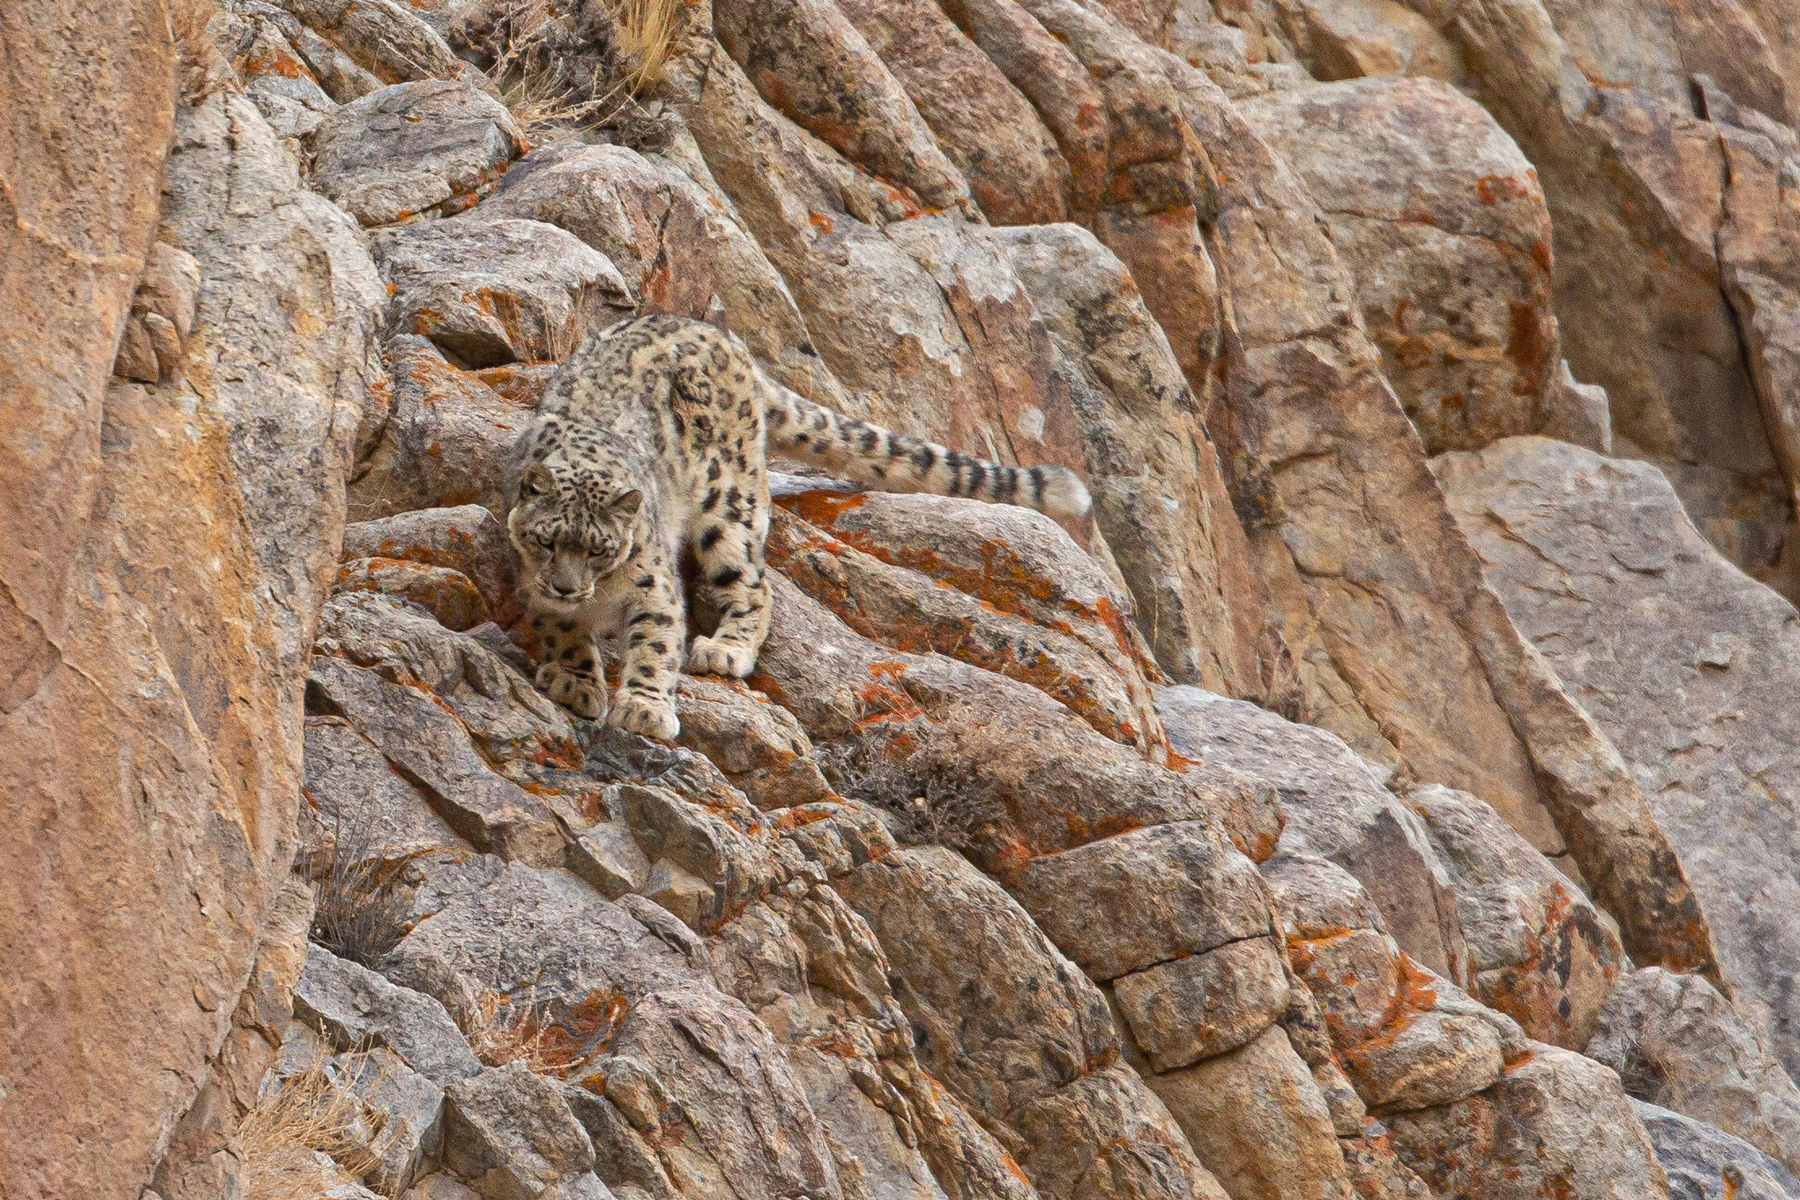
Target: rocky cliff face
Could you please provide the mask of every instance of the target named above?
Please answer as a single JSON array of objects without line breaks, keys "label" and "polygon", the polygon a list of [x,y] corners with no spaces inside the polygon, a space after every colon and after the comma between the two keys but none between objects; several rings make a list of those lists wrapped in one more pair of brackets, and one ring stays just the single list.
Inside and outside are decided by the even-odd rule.
[{"label": "rocky cliff face", "polygon": [[[1438,3],[1383,0],[237,0],[144,4],[27,6],[4,16],[5,439],[0,487],[0,772],[10,803],[0,1013],[0,1193],[10,1197],[413,1197],[1212,1200],[1800,1197],[1792,689],[1796,463],[1800,12],[1777,0]],[[1091,483],[1093,515],[1061,525],[1022,509],[852,492],[806,473],[777,475],[774,630],[749,681],[684,678],[678,745],[577,721],[532,688],[496,458],[572,347],[621,313],[697,316],[733,330],[781,382],[827,405],[1009,462],[1069,464]]]}]

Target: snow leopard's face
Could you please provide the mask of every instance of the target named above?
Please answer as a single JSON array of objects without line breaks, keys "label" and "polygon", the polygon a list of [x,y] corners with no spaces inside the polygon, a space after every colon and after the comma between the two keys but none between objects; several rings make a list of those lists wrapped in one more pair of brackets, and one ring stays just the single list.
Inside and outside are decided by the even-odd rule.
[{"label": "snow leopard's face", "polygon": [[592,598],[597,582],[618,568],[630,555],[634,545],[633,528],[644,501],[644,493],[636,488],[620,488],[603,473],[554,458],[532,465],[524,474],[518,496],[508,518],[508,532],[522,564],[520,587],[551,606],[574,607]]}]

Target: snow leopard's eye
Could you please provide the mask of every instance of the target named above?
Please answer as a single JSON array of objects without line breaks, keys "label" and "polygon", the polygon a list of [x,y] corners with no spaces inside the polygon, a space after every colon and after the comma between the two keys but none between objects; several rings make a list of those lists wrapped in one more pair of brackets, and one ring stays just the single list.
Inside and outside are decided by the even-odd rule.
[{"label": "snow leopard's eye", "polygon": [[531,540],[541,549],[548,552],[554,550],[554,538],[540,533],[532,535]]}]

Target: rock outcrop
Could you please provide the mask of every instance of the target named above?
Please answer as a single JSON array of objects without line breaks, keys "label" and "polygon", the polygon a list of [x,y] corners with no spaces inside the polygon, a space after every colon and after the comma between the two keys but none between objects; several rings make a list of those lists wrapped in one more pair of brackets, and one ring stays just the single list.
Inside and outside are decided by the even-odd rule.
[{"label": "rock outcrop", "polygon": [[[9,1197],[242,1197],[1240,1200],[1791,1197],[1800,1129],[1792,840],[1791,607],[1794,479],[1800,470],[1800,239],[1792,217],[1800,39],[1778,1],[1541,0],[700,0],[660,7],[601,0],[156,0],[105,17],[30,4],[1,18],[2,391],[15,402],[0,460],[0,772],[12,813],[0,1011],[0,1192]],[[1090,483],[1093,513],[1070,521],[943,497],[867,495],[788,463],[773,472],[771,633],[749,678],[683,677],[680,738],[665,745],[574,717],[538,692],[507,531],[502,456],[580,339],[622,314],[673,313],[729,328],[783,387],[999,462],[1068,465]]]}]

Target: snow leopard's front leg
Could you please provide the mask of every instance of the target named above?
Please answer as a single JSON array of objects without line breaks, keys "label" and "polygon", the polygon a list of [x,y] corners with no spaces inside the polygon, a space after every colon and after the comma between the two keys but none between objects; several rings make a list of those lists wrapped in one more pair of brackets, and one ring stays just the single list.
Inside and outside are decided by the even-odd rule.
[{"label": "snow leopard's front leg", "polygon": [[602,719],[607,713],[606,685],[602,673],[600,656],[592,633],[579,613],[531,607],[527,598],[528,621],[536,643],[540,664],[535,679],[537,687],[553,700],[580,716],[594,720]]},{"label": "snow leopard's front leg", "polygon": [[659,553],[629,565],[633,573],[622,613],[624,644],[620,687],[608,723],[659,740],[672,740],[680,732],[674,702],[682,663],[686,627],[680,579],[666,556]]},{"label": "snow leopard's front leg", "polygon": [[719,619],[713,636],[695,638],[686,666],[691,674],[716,674],[740,678],[750,675],[770,625],[771,596],[764,563],[764,550],[769,521],[768,500],[752,485],[732,494],[738,503],[724,505],[717,511],[703,511],[690,522],[689,535],[698,567],[697,596]]}]

